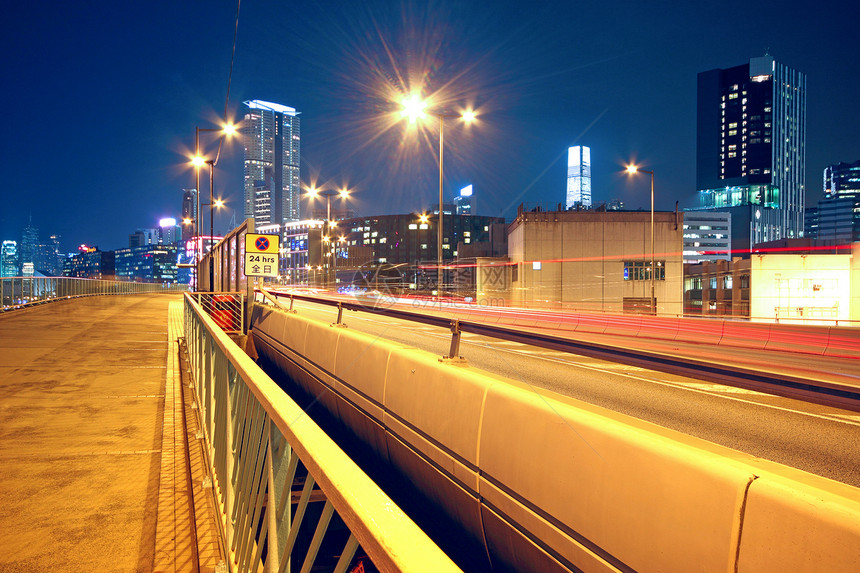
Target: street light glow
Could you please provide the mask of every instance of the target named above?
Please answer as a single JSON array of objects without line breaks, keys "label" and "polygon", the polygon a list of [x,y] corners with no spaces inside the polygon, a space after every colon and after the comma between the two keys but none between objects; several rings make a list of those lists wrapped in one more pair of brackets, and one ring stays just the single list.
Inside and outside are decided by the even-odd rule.
[{"label": "street light glow", "polygon": [[201,167],[205,164],[205,159],[201,156],[199,155],[195,155],[191,160],[192,165],[198,168]]},{"label": "street light glow", "polygon": [[421,100],[417,94],[413,94],[402,99],[401,104],[403,108],[401,111],[401,115],[409,119],[410,123],[413,123],[422,118],[426,115],[425,112],[427,105],[426,101]]},{"label": "street light glow", "polygon": [[306,187],[308,195],[312,197],[317,197],[319,192],[316,186]]},{"label": "street light glow", "polygon": [[626,167],[627,174],[634,174],[638,172],[638,167],[635,165],[631,164]]},{"label": "street light glow", "polygon": [[349,197],[350,191],[346,188],[342,188],[338,192],[341,199],[346,199]]},{"label": "street light glow", "polygon": [[214,206],[218,208],[224,206],[224,201],[220,199],[216,199],[214,203]]},{"label": "street light glow", "polygon": [[476,120],[476,114],[474,110],[467,110],[462,114],[462,118],[464,122],[468,124],[471,123]]},{"label": "street light glow", "polygon": [[224,135],[228,136],[232,136],[236,134],[237,130],[237,129],[236,125],[231,122],[232,123],[228,123],[223,126],[223,131]]}]

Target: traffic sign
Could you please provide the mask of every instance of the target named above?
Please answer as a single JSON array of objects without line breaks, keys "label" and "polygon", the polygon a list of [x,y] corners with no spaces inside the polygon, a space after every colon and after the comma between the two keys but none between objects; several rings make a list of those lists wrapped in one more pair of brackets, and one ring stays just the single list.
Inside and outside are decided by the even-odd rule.
[{"label": "traffic sign", "polygon": [[253,234],[247,233],[245,242],[244,272],[245,276],[252,276],[275,277],[279,276],[279,235],[271,235]]},{"label": "traffic sign", "polygon": [[279,251],[279,235],[273,235],[251,234],[246,234],[245,249],[245,253],[261,253],[278,255]]},{"label": "traffic sign", "polygon": [[246,251],[244,265],[244,274],[248,276],[278,277],[279,261],[277,254],[247,253]]}]

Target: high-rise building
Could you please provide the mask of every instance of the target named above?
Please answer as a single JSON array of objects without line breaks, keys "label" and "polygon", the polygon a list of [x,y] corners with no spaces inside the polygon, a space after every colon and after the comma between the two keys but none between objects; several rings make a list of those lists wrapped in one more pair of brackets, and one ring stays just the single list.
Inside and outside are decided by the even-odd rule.
[{"label": "high-rise building", "polygon": [[12,240],[4,240],[0,249],[0,277],[11,277],[18,276],[19,272],[18,263],[18,245],[16,241]]},{"label": "high-rise building", "polygon": [[827,167],[824,171],[824,192],[826,198],[830,198],[840,195],[855,195],[860,194],[860,160],[850,164],[842,162]]},{"label": "high-rise building", "polygon": [[590,208],[592,204],[592,193],[590,148],[583,146],[576,146],[568,148],[568,165],[567,174],[566,209]]},{"label": "high-rise building", "polygon": [[[198,194],[196,189],[183,189],[182,207],[181,211],[182,215],[182,240],[187,241],[192,238],[195,230],[199,224],[198,215],[197,196]],[[201,234],[198,230],[196,234]]]},{"label": "high-rise building", "polygon": [[32,218],[24,229],[22,233],[22,239],[19,254],[19,272],[23,275],[24,266],[28,264],[35,268],[36,262],[40,258],[39,235],[38,229],[32,225]]},{"label": "high-rise building", "polygon": [[459,195],[454,199],[455,209],[455,213],[458,215],[470,215],[474,213],[474,203],[473,185],[470,184],[460,190]]},{"label": "high-rise building", "polygon": [[841,162],[825,168],[823,186],[825,197],[817,203],[817,207],[807,209],[805,236],[812,238],[840,242],[845,241],[849,242],[860,241],[860,160],[850,164]]},{"label": "high-rise building", "polygon": [[299,220],[300,178],[300,124],[299,113],[293,108],[278,104],[259,100],[244,101],[248,109],[242,123],[245,154],[244,159],[244,214],[246,218],[254,218],[257,224],[280,224],[284,222]]},{"label": "high-rise building", "polygon": [[702,72],[698,76],[697,183],[701,209],[730,212],[732,216],[732,249],[736,252],[749,251],[755,243],[802,236],[804,223],[806,135],[806,76],[764,55],[739,66]]}]

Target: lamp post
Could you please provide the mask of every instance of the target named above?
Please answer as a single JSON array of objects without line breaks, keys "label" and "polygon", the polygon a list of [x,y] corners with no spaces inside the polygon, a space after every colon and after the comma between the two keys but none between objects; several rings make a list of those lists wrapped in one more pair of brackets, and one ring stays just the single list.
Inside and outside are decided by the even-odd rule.
[{"label": "lamp post", "polygon": [[[220,140],[224,137],[229,137],[235,134],[238,127],[232,123],[226,123],[220,128],[203,128],[195,127],[195,154],[191,161],[195,169],[196,181],[195,185],[196,201],[196,212],[194,220],[195,254],[195,263],[199,265],[202,243],[199,239],[200,227],[199,221],[201,204],[200,199],[200,179],[199,170],[205,164],[210,165],[210,252],[212,246],[213,224],[211,219],[212,214],[214,187],[214,167],[217,163],[220,156]],[[215,160],[205,160],[200,152],[200,132],[212,132],[219,133],[219,148]],[[210,289],[212,288],[213,268],[210,263]],[[199,289],[199,276],[198,278],[198,291]]]},{"label": "lamp post", "polygon": [[651,296],[649,306],[651,313],[656,315],[655,282],[656,267],[655,262],[654,235],[654,180],[655,176],[653,171],[643,170],[632,164],[626,168],[628,174],[634,174],[638,172],[645,173],[650,175],[650,233],[651,259],[650,284]]},{"label": "lamp post", "polygon": [[[323,242],[328,244],[326,247],[327,256],[331,259],[332,255],[332,247],[335,243],[330,236],[331,232],[331,228],[337,224],[331,219],[331,201],[332,197],[338,197],[345,201],[350,195],[350,190],[344,187],[338,190],[324,189],[320,189],[314,186],[306,187],[308,196],[312,199],[322,196],[326,198],[326,217],[323,228]],[[331,278],[330,273],[333,267],[335,272],[334,282],[336,287],[336,267],[331,261],[326,263],[326,288],[328,288]],[[336,257],[336,244],[334,247],[334,254]]]},{"label": "lamp post", "polygon": [[439,207],[437,229],[437,296],[441,290],[443,279],[443,188],[444,166],[444,119],[461,119],[468,124],[475,120],[476,115],[472,110],[459,114],[448,114],[440,112],[434,112],[426,110],[428,103],[413,95],[401,101],[402,108],[401,115],[409,119],[411,124],[427,115],[432,116],[439,119]]}]

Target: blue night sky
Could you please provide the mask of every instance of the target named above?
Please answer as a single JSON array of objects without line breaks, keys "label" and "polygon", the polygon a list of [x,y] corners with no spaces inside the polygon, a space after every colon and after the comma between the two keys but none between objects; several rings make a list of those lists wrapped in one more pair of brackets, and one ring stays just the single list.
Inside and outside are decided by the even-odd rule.
[{"label": "blue night sky", "polygon": [[[302,113],[302,181],[353,187],[354,207],[361,215],[423,211],[437,201],[437,129],[419,130],[393,120],[398,106],[390,100],[397,91],[422,89],[448,111],[474,105],[481,122],[467,127],[452,121],[446,126],[445,179],[447,197],[466,184],[475,184],[478,214],[512,216],[520,202],[554,205],[564,200],[567,146],[580,144],[592,147],[594,201],[621,199],[627,208],[648,207],[648,183],[644,175],[632,180],[620,172],[629,158],[656,172],[658,210],[695,205],[696,73],[738,65],[765,53],[808,75],[807,199],[819,199],[823,167],[834,162],[860,160],[860,79],[855,42],[857,8],[854,2],[536,2],[246,2],[242,3],[228,114],[237,118],[244,100],[261,99],[292,106]],[[193,174],[186,166],[196,127],[212,128],[223,115],[236,12],[235,1],[39,2],[6,4],[1,31],[4,120],[0,154],[0,239],[18,239],[29,215],[42,234],[60,233],[64,251],[84,242],[107,250],[126,246],[128,234],[165,216],[179,217],[182,188],[193,187]],[[226,144],[215,178],[216,194],[241,210],[242,143]],[[229,209],[216,218],[216,230],[224,231],[235,212]]]}]

